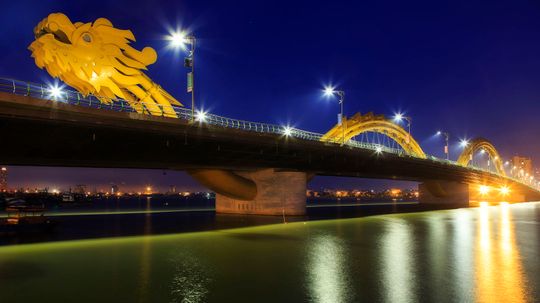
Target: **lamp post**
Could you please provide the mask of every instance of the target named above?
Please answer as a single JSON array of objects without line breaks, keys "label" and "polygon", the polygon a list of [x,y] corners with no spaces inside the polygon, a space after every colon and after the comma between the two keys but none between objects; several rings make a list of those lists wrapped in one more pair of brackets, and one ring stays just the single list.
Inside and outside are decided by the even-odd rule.
[{"label": "lamp post", "polygon": [[342,127],[342,140],[341,145],[344,145],[345,141],[345,124],[343,123],[344,119],[344,104],[345,92],[342,90],[335,90],[334,87],[328,86],[324,88],[324,95],[327,96],[331,96],[335,94],[339,96],[340,113],[338,118],[338,122]]},{"label": "lamp post", "polygon": [[186,44],[189,45],[189,51],[188,55],[184,59],[184,67],[185,67],[191,70],[187,75],[187,92],[191,94],[192,103],[191,110],[191,122],[194,123],[195,121],[195,99],[194,76],[194,55],[195,51],[196,39],[194,35],[187,35],[185,32],[182,31],[171,34],[169,37],[171,47],[177,48],[186,49]]},{"label": "lamp post", "polygon": [[438,130],[437,135],[444,135],[445,139],[445,144],[444,151],[446,155],[446,159],[449,160],[449,133],[447,132],[439,131]]},{"label": "lamp post", "polygon": [[409,144],[410,143],[411,131],[412,118],[410,116],[406,116],[401,113],[396,113],[394,116],[394,122],[398,123],[404,120],[408,121],[407,122],[408,131],[407,144]]}]

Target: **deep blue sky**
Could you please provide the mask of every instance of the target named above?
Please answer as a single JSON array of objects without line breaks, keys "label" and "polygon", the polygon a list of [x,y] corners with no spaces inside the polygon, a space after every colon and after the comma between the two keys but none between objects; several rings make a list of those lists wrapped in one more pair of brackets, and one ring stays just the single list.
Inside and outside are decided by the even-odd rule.
[{"label": "deep blue sky", "polygon": [[[322,85],[334,83],[346,91],[346,114],[372,111],[391,115],[395,111],[404,111],[413,118],[413,135],[428,153],[442,156],[442,140],[431,137],[438,128],[448,130],[454,138],[482,136],[492,140],[505,158],[517,153],[536,158],[540,151],[538,120],[540,109],[540,2],[536,1],[320,1],[60,1],[33,1],[19,0],[2,3],[0,75],[29,81],[42,82],[50,79],[49,75],[36,67],[27,48],[33,39],[32,28],[51,12],[64,12],[74,21],[90,22],[102,16],[110,19],[117,28],[131,29],[137,38],[136,47],[152,46],[158,53],[158,62],[150,67],[148,74],[172,94],[189,104],[189,96],[185,92],[185,70],[181,63],[182,56],[167,49],[163,38],[168,28],[180,26],[189,27],[198,38],[196,83],[201,103],[213,113],[248,120],[290,124],[303,129],[324,132],[334,124],[338,110],[337,102],[320,98]],[[89,182],[141,184],[158,178],[161,185],[188,183],[184,174],[147,171],[135,174],[116,171],[112,176],[109,170],[85,171]],[[12,181],[57,179],[70,181],[77,172],[60,169],[39,170],[12,168]],[[343,179],[316,179],[314,186],[339,184]],[[344,187],[361,184],[359,180],[345,180]]]}]

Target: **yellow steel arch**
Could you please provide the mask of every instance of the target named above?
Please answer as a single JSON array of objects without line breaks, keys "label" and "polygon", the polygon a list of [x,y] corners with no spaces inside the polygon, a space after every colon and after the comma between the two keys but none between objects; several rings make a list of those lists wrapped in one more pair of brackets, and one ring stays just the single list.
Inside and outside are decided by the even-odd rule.
[{"label": "yellow steel arch", "polygon": [[362,133],[371,132],[379,133],[387,136],[400,145],[407,154],[422,158],[426,158],[425,154],[417,142],[411,137],[409,133],[400,126],[385,118],[384,115],[375,115],[371,112],[364,115],[358,113],[350,118],[344,117],[342,123],[335,126],[322,137],[320,141],[327,142],[347,142],[356,136]]},{"label": "yellow steel arch", "polygon": [[506,176],[501,158],[498,152],[491,142],[483,138],[476,138],[470,142],[458,158],[457,163],[463,166],[467,166],[471,160],[474,153],[479,150],[485,150],[493,161],[494,166],[499,174],[503,176]]}]

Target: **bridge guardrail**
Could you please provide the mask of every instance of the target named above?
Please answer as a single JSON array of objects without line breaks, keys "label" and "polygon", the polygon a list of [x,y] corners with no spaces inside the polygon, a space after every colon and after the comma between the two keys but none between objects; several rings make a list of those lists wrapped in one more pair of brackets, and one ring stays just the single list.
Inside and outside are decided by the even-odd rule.
[{"label": "bridge guardrail", "polygon": [[[96,96],[91,94],[85,96],[75,90],[62,89],[59,96],[53,96],[49,87],[42,84],[28,82],[6,78],[0,78],[0,91],[21,95],[33,97],[54,102],[62,102],[67,104],[99,109],[112,110],[112,111],[138,113],[126,100],[115,98],[108,98],[106,103]],[[208,113],[204,113],[204,123],[220,127],[238,129],[246,131],[280,135],[286,135],[300,139],[320,142],[323,134],[272,124],[248,121],[230,118]],[[391,148],[381,144],[369,143],[354,140],[350,140],[343,145],[352,148],[358,148],[395,154],[404,157],[415,157],[412,155],[406,154],[403,150],[395,148]],[[192,109],[171,105],[180,120],[192,121]],[[144,102],[139,102],[144,108],[143,114],[150,114],[160,116],[165,116],[163,105],[159,104],[149,107],[144,106]],[[426,158],[432,161],[455,166],[460,166],[457,162],[450,160],[442,159],[429,155]],[[533,188],[531,185],[512,177],[506,177],[527,186]],[[481,168],[470,166],[470,168],[494,174],[493,172]],[[200,121],[202,117],[200,112],[193,119]],[[334,144],[341,144],[341,142],[331,141],[325,141],[325,143]],[[159,111],[153,111],[149,108],[159,108]]]},{"label": "bridge guardrail", "polygon": [[[46,100],[66,103],[72,105],[123,112],[137,112],[126,100],[115,98],[108,98],[109,103],[104,103],[97,96],[90,94],[85,96],[75,90],[62,89],[60,96],[55,97],[47,86],[40,84],[4,78],[0,78],[0,91],[8,92],[19,95],[29,96]],[[221,127],[238,129],[248,131],[281,135],[288,133],[290,136],[301,139],[315,141],[320,141],[323,134],[307,131],[295,128],[290,128],[278,125],[229,118],[208,113],[204,113],[204,123]],[[352,147],[376,150],[397,154],[404,154],[401,150],[378,144],[373,144],[351,140],[345,144]],[[176,113],[179,119],[188,121],[192,120],[192,114],[191,109],[173,105],[171,106]],[[165,115],[162,104],[155,104],[155,106],[149,107],[145,107],[143,113],[161,116]],[[336,144],[340,144],[340,142],[326,141],[327,143]],[[151,108],[159,107],[159,111],[152,111]],[[139,103],[144,105],[144,101]],[[196,120],[201,118],[196,116]]]}]

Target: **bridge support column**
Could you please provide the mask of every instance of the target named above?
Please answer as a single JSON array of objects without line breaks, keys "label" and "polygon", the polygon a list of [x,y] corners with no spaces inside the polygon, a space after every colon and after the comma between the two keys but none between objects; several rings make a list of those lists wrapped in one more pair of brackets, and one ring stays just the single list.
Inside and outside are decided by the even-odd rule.
[{"label": "bridge support column", "polygon": [[216,193],[216,213],[242,214],[263,215],[304,215],[306,212],[306,195],[307,173],[301,172],[282,172],[271,169],[267,169],[253,172],[241,172],[237,174],[251,180],[256,184],[257,192],[254,198],[249,200],[243,200]]},{"label": "bridge support column", "polygon": [[428,204],[451,205],[465,207],[469,207],[469,185],[464,183],[445,181],[427,181],[419,184],[419,203],[424,204]]}]

